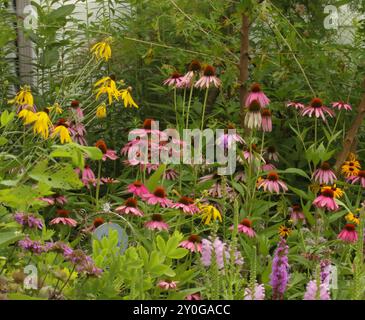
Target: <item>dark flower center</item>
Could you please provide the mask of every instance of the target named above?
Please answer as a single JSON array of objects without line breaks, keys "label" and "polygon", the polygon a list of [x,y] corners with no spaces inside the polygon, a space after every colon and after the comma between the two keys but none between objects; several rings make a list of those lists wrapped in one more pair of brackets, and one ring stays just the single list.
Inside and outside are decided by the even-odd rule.
[{"label": "dark flower center", "polygon": [[255,83],[251,85],[251,91],[256,93],[261,92],[261,88],[260,84],[256,83]]},{"label": "dark flower center", "polygon": [[261,106],[259,102],[257,100],[253,100],[250,104],[248,108],[250,112],[259,112],[261,110]]},{"label": "dark flower center", "polygon": [[129,207],[133,207],[136,208],[137,206],[137,200],[134,198],[128,198],[125,202],[125,206]]},{"label": "dark flower center", "polygon": [[56,212],[58,216],[66,218],[70,215],[71,211],[63,209],[57,209],[57,211]]},{"label": "dark flower center", "polygon": [[182,204],[186,205],[190,205],[194,203],[194,200],[188,197],[183,196],[183,197],[180,198],[179,202]]},{"label": "dark flower center", "polygon": [[98,140],[95,144],[95,146],[101,150],[103,154],[106,154],[107,152],[107,146],[104,140]]},{"label": "dark flower center", "polygon": [[269,174],[268,172],[267,179],[267,180],[272,181],[278,181],[279,179],[279,178],[278,174],[274,172],[270,172]]},{"label": "dark flower center", "polygon": [[200,62],[198,60],[194,60],[190,63],[189,67],[189,71],[200,71],[202,67],[201,66]]},{"label": "dark flower center", "polygon": [[334,198],[334,191],[330,189],[325,189],[321,194],[326,197],[330,198]]},{"label": "dark flower center", "polygon": [[263,117],[271,117],[271,111],[269,109],[265,108],[263,108],[261,113]]},{"label": "dark flower center", "polygon": [[346,230],[349,231],[355,231],[355,225],[353,224],[346,224],[345,227]]},{"label": "dark flower center", "polygon": [[111,80],[116,81],[116,77],[115,74],[111,74],[109,77]]},{"label": "dark flower center", "polygon": [[182,75],[178,72],[176,71],[172,73],[171,78],[173,79],[177,79],[182,77]]},{"label": "dark flower center", "polygon": [[141,187],[142,185],[141,181],[138,180],[136,181],[132,184],[136,187]]},{"label": "dark flower center", "polygon": [[323,162],[321,165],[321,169],[324,170],[330,170],[331,166],[328,162]]},{"label": "dark flower center", "polygon": [[314,98],[313,100],[312,98],[311,105],[314,108],[321,108],[323,105],[323,101],[319,98]]},{"label": "dark flower center", "polygon": [[215,68],[213,66],[209,65],[207,65],[204,69],[204,76],[214,76],[215,74]]},{"label": "dark flower center", "polygon": [[146,130],[151,130],[153,119],[145,119],[144,123],[143,124],[143,128]]},{"label": "dark flower center", "polygon": [[268,153],[275,153],[276,152],[276,148],[273,146],[269,146],[267,149]]},{"label": "dark flower center", "polygon": [[240,224],[245,226],[249,228],[251,228],[252,224],[252,222],[248,219],[247,218],[243,219],[240,223]]},{"label": "dark flower center", "polygon": [[298,212],[300,212],[302,210],[300,205],[298,204],[293,204],[292,207],[293,211]]},{"label": "dark flower center", "polygon": [[71,103],[71,107],[74,108],[80,107],[79,106],[80,102],[77,100],[73,100]]},{"label": "dark flower center", "polygon": [[365,178],[365,170],[361,170],[358,172],[358,176],[362,178]]},{"label": "dark flower center", "polygon": [[162,215],[158,214],[153,214],[152,217],[152,221],[161,222],[163,221],[163,219]]},{"label": "dark flower center", "polygon": [[153,194],[157,197],[161,198],[165,198],[166,196],[166,194],[164,188],[160,187],[157,187],[154,192]]},{"label": "dark flower center", "polygon": [[104,224],[104,219],[100,217],[96,218],[95,217],[93,224],[94,227],[96,228],[103,224]]},{"label": "dark flower center", "polygon": [[56,125],[58,126],[62,125],[63,126],[68,127],[67,122],[66,124],[66,119],[62,118],[60,118],[57,123]]},{"label": "dark flower center", "polygon": [[201,241],[201,238],[197,235],[191,235],[190,237],[189,235],[188,241],[191,242],[196,243]]}]

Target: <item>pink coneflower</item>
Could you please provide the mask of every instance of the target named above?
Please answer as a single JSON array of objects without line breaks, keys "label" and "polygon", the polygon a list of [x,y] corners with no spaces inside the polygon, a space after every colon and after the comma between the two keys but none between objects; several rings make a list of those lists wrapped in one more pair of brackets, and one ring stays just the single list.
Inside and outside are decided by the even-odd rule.
[{"label": "pink coneflower", "polygon": [[157,187],[153,193],[149,193],[142,195],[143,200],[145,200],[148,204],[153,205],[159,204],[160,205],[163,207],[171,207],[172,205],[172,201],[167,198],[166,195],[165,189],[162,187]]},{"label": "pink coneflower", "polygon": [[105,161],[108,159],[112,160],[116,160],[118,157],[115,151],[107,148],[107,146],[104,140],[100,139],[95,143],[95,147],[99,148],[102,151],[103,155],[102,160]]},{"label": "pink coneflower", "polygon": [[258,100],[253,100],[248,106],[248,110],[245,116],[244,123],[245,126],[250,129],[260,128],[262,124],[261,107],[260,102],[259,104]]},{"label": "pink coneflower", "polygon": [[146,222],[144,225],[147,229],[154,230],[158,229],[156,230],[162,231],[162,230],[166,231],[169,229],[169,225],[165,222],[164,221],[162,215],[158,214],[153,214],[151,220]]},{"label": "pink coneflower", "polygon": [[181,84],[181,86],[188,88],[190,88],[192,84],[193,79],[195,75],[196,74],[197,74],[201,71],[202,67],[200,62],[196,60],[193,60],[190,64],[188,69],[190,70],[184,75],[184,78]]},{"label": "pink coneflower", "polygon": [[185,300],[188,300],[192,301],[197,300],[195,301],[202,300],[201,295],[198,291],[197,293],[191,294],[187,296],[186,296]]},{"label": "pink coneflower", "polygon": [[158,287],[165,290],[176,289],[177,287],[177,285],[178,281],[166,280],[165,281],[161,281],[158,283]]},{"label": "pink coneflower", "polygon": [[202,89],[207,88],[209,88],[211,84],[218,88],[221,84],[221,80],[215,76],[215,68],[212,66],[208,65],[204,68],[203,72],[203,76],[196,82],[195,87]]},{"label": "pink coneflower", "polygon": [[80,106],[80,102],[77,100],[73,100],[71,103],[71,107],[75,112],[75,113],[79,120],[82,120],[84,117],[83,111],[81,107]]},{"label": "pink coneflower", "polygon": [[263,284],[258,285],[256,282],[253,292],[252,291],[250,287],[248,287],[245,289],[244,296],[244,300],[264,300],[265,298],[265,288]]},{"label": "pink coneflower", "polygon": [[313,201],[313,205],[319,208],[324,208],[330,211],[335,211],[339,209],[339,207],[335,201],[335,196],[334,191],[330,188],[324,188],[326,189],[322,190],[320,195]]},{"label": "pink coneflower", "polygon": [[216,198],[222,198],[224,194],[224,190],[225,190],[225,194],[228,198],[232,199],[235,197],[235,193],[233,188],[226,182],[225,183],[224,188],[223,188],[221,176],[216,173],[212,174],[210,174],[202,177],[199,179],[199,183],[210,181],[214,180],[214,182],[210,188],[208,189],[208,193],[211,197]]},{"label": "pink coneflower", "polygon": [[[251,238],[255,237],[256,234],[252,227],[252,223],[250,219],[244,218],[238,225],[238,232],[246,234],[249,238]],[[231,225],[230,230],[233,230],[234,228],[234,226],[232,226]]]},{"label": "pink coneflower", "polygon": [[188,239],[181,242],[180,245],[182,247],[191,251],[192,252],[201,252],[202,248],[201,239],[198,235],[190,235]]},{"label": "pink coneflower", "polygon": [[50,205],[58,204],[63,205],[67,203],[67,198],[65,196],[61,195],[54,195],[52,196],[39,198],[39,200],[41,200],[48,203]]},{"label": "pink coneflower", "polygon": [[275,193],[279,194],[281,190],[280,190],[281,188],[284,192],[288,190],[287,186],[284,182],[280,180],[278,174],[275,172],[269,172],[266,177],[266,178],[261,180],[258,184],[258,189],[262,188],[265,190],[263,191],[268,191],[271,193],[277,192]]},{"label": "pink coneflower", "polygon": [[288,107],[295,108],[297,110],[303,109],[305,108],[304,104],[296,102],[290,102],[285,105]]},{"label": "pink coneflower", "polygon": [[363,187],[361,188],[365,188],[365,170],[359,170],[357,174],[358,175],[351,176],[347,178],[348,179],[346,180],[352,184],[360,183],[359,184]]},{"label": "pink coneflower", "polygon": [[96,186],[96,178],[94,173],[91,168],[87,165],[86,164],[82,172],[82,176],[81,181],[82,181],[84,185],[89,187],[90,183],[91,184],[95,186]]},{"label": "pink coneflower", "polygon": [[81,145],[85,145],[86,147],[87,143],[85,138],[86,132],[86,130],[83,124],[79,122],[77,123],[71,123],[68,129],[71,135],[73,141]]},{"label": "pink coneflower", "polygon": [[301,221],[304,223],[305,223],[305,216],[302,210],[302,207],[298,204],[294,204],[289,208],[290,216],[290,220],[292,220],[294,225]]},{"label": "pink coneflower", "polygon": [[176,180],[178,176],[179,175],[177,171],[173,169],[167,169],[166,171],[165,169],[164,176],[163,174],[164,179],[169,180]]},{"label": "pink coneflower", "polygon": [[71,218],[69,218],[70,213],[72,213],[68,210],[60,209],[59,208],[56,212],[58,216],[58,217],[50,221],[50,225],[58,224],[63,223],[61,224],[67,225],[72,227],[76,227],[77,223],[77,221]]},{"label": "pink coneflower", "polygon": [[163,84],[172,87],[179,87],[184,80],[184,76],[176,71],[172,73],[170,77],[163,82]]},{"label": "pink coneflower", "polygon": [[[245,142],[244,140],[239,134],[235,133],[231,134],[227,132],[227,133],[225,133],[219,137],[216,141],[216,144],[220,146],[224,149],[227,149],[231,147],[233,143],[239,142],[237,143],[241,144],[245,144]],[[232,126],[228,126],[228,127],[227,131],[230,129],[236,129]]]},{"label": "pink coneflower", "polygon": [[[158,126],[156,121],[153,119],[145,119],[143,123],[143,128],[139,129],[135,129],[130,132],[132,134],[139,137],[140,140],[143,137],[149,136],[150,134],[154,134],[158,136],[163,140],[165,140],[169,137],[165,133],[159,130],[158,131]],[[142,140],[138,142],[141,143]]]},{"label": "pink coneflower", "polygon": [[125,144],[125,145],[121,150],[120,152],[122,156],[127,156],[129,152],[129,150],[133,147],[134,147],[140,143],[140,138],[135,138],[137,139],[132,140]]},{"label": "pink coneflower", "polygon": [[143,216],[143,212],[138,208],[138,203],[136,198],[129,198],[125,201],[124,205],[117,207],[115,210],[117,213],[122,214],[138,216],[142,217]]},{"label": "pink coneflower", "polygon": [[119,183],[119,180],[109,177],[102,177],[101,179],[101,183],[104,184],[114,184]]},{"label": "pink coneflower", "polygon": [[242,153],[241,156],[238,156],[238,161],[243,164],[244,164],[244,160],[243,162],[242,157],[243,155],[243,159],[247,161],[249,163],[251,163],[257,160],[261,160],[264,161],[264,159],[262,159],[259,153],[259,151],[256,144],[251,144],[251,146],[246,148]]},{"label": "pink coneflower", "polygon": [[271,132],[272,130],[272,124],[271,111],[268,109],[266,108],[261,110],[262,124],[262,128],[263,132]]},{"label": "pink coneflower", "polygon": [[278,162],[279,160],[279,155],[274,146],[271,146],[267,147],[264,153],[265,159],[269,159],[267,160]]},{"label": "pink coneflower", "polygon": [[317,182],[321,184],[333,184],[336,179],[337,181],[337,178],[335,174],[331,169],[331,167],[329,163],[327,162],[323,162],[319,168],[313,173],[313,179]]},{"label": "pink coneflower", "polygon": [[351,105],[342,101],[337,101],[339,102],[334,102],[333,101],[332,106],[334,109],[343,110],[341,109],[348,110],[352,110],[352,109]]},{"label": "pink coneflower", "polygon": [[332,118],[335,115],[333,111],[324,105],[322,100],[319,98],[313,98],[310,105],[306,107],[302,110],[302,114],[303,116],[308,115],[310,118],[313,115],[317,118],[321,117],[325,122],[326,120],[325,114]]},{"label": "pink coneflower", "polygon": [[171,207],[176,209],[180,209],[184,212],[192,215],[195,213],[199,212],[199,211],[198,207],[194,204],[194,200],[188,197],[183,196],[183,197],[180,198],[178,202],[173,204]]},{"label": "pink coneflower", "polygon": [[261,87],[260,84],[256,83],[255,83],[251,85],[251,90],[248,95],[246,99],[245,104],[246,106],[250,106],[253,101],[257,101],[260,106],[265,107],[270,103],[270,101],[263,91],[261,91]]},{"label": "pink coneflower", "polygon": [[339,234],[337,238],[345,242],[349,243],[353,243],[357,242],[358,238],[358,235],[355,228],[355,226],[356,225],[348,223],[350,224],[346,224],[344,228]]},{"label": "pink coneflower", "polygon": [[271,163],[267,162],[261,166],[261,171],[267,171],[265,172],[271,171],[275,171],[276,169],[275,165]]},{"label": "pink coneflower", "polygon": [[128,188],[128,192],[133,193],[133,195],[142,197],[143,195],[148,194],[149,191],[148,190],[143,184],[141,181],[138,180],[132,183],[133,184],[128,185],[127,190]]}]

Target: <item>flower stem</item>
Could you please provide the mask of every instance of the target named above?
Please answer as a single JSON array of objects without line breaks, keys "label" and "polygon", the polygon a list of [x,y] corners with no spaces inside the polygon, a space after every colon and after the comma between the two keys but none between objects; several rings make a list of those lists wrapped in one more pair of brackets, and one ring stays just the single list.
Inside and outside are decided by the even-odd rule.
[{"label": "flower stem", "polygon": [[97,180],[96,193],[95,197],[96,201],[96,205],[98,208],[99,202],[100,185],[101,173],[101,167],[102,165],[101,160],[99,160],[98,165],[98,171]]},{"label": "flower stem", "polygon": [[194,87],[193,84],[190,89],[190,93],[189,98],[187,111],[186,118],[186,128],[188,128],[189,124],[189,116],[190,110],[192,99]]},{"label": "flower stem", "polygon": [[207,101],[208,96],[209,88],[207,87],[205,94],[204,100],[202,113],[201,126],[201,131],[203,130],[204,126],[204,120],[206,107]]}]

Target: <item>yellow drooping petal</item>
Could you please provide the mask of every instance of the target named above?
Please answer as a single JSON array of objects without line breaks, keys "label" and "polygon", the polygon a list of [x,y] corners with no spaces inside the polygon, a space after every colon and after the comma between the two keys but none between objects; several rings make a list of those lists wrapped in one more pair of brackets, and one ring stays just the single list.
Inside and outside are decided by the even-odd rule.
[{"label": "yellow drooping petal", "polygon": [[206,225],[210,224],[212,222],[210,221],[219,220],[221,223],[222,221],[222,216],[218,209],[211,205],[203,204],[198,205],[201,215],[202,215],[202,219]]},{"label": "yellow drooping petal", "polygon": [[57,114],[61,114],[63,113],[63,109],[61,107],[58,103],[55,103],[53,106],[49,107],[48,108],[49,111],[53,111]]},{"label": "yellow drooping petal", "polygon": [[27,125],[32,123],[37,120],[37,118],[36,114],[32,111],[27,109],[23,109],[18,113],[18,117],[23,119],[24,123],[24,125]]},{"label": "yellow drooping petal", "polygon": [[130,93],[131,89],[129,88],[121,90],[121,97],[124,103],[124,107],[129,107],[129,106],[137,108],[139,108],[139,107],[135,102],[132,97]]},{"label": "yellow drooping petal", "polygon": [[118,89],[117,90],[116,82],[112,79],[109,77],[105,77],[97,81],[94,85],[94,87],[100,87],[95,90],[96,94],[96,99],[97,101],[102,94],[106,94],[108,97],[108,101],[109,105],[111,105],[113,101],[113,97],[116,101],[119,101],[120,93]]},{"label": "yellow drooping petal", "polygon": [[113,38],[109,37],[104,40],[95,44],[91,49],[91,51],[95,56],[98,59],[103,59],[106,61],[107,61],[111,58],[112,52],[110,44]]},{"label": "yellow drooping petal", "polygon": [[61,144],[68,143],[72,142],[72,141],[68,128],[62,125],[58,125],[54,130],[52,134],[52,138],[58,135],[59,135]]},{"label": "yellow drooping petal", "polygon": [[31,92],[31,88],[28,86],[23,86],[25,87],[21,87],[20,91],[18,92],[14,98],[14,99],[8,101],[9,104],[15,104],[19,106],[23,106],[26,105],[32,107],[34,104],[34,100],[33,96]]},{"label": "yellow drooping petal", "polygon": [[33,129],[34,133],[40,134],[44,139],[47,139],[49,136],[49,127],[53,126],[52,125],[52,123],[47,113],[43,111],[39,112],[38,112],[35,114],[37,119],[35,120]]},{"label": "yellow drooping petal", "polygon": [[107,113],[106,106],[106,104],[104,103],[100,105],[97,108],[96,113],[96,117],[100,119],[103,118],[105,118]]}]

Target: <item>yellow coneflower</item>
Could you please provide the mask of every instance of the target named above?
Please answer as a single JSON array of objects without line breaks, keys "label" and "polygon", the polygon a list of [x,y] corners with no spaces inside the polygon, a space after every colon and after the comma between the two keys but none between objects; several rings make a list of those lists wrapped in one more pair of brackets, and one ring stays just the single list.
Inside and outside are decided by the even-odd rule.
[{"label": "yellow coneflower", "polygon": [[[355,224],[359,225],[360,221],[360,220],[358,215],[351,212],[349,212],[345,217],[346,220]],[[357,211],[359,210],[358,208]]]},{"label": "yellow coneflower", "polygon": [[109,105],[111,105],[113,101],[113,97],[116,101],[119,101],[120,92],[117,88],[115,80],[110,77],[105,77],[97,81],[94,85],[94,87],[98,87],[96,90],[96,99],[97,101],[102,94],[106,94],[108,95],[108,99]]},{"label": "yellow coneflower", "polygon": [[96,117],[100,119],[101,118],[105,118],[107,113],[106,106],[106,105],[107,104],[103,103],[97,107],[96,113]]},{"label": "yellow coneflower", "polygon": [[48,108],[49,111],[53,111],[56,113],[54,114],[59,114],[59,115],[63,113],[63,109],[61,107],[58,103],[55,103],[53,106],[49,107]]},{"label": "yellow coneflower", "polygon": [[30,86],[25,85],[23,88],[22,86],[19,92],[18,92],[14,98],[14,99],[8,101],[9,104],[15,104],[19,106],[27,105],[31,107],[33,107],[34,104],[34,100],[33,95],[32,95]]},{"label": "yellow coneflower", "polygon": [[111,58],[112,52],[110,44],[112,41],[112,37],[109,37],[104,40],[95,44],[91,49],[91,51],[95,56],[98,59],[103,59],[106,61],[107,61]]},{"label": "yellow coneflower", "polygon": [[23,119],[24,123],[24,125],[27,125],[32,123],[37,120],[37,118],[36,114],[32,111],[28,109],[25,108],[18,113],[18,117]]},{"label": "yellow coneflower", "polygon": [[321,192],[325,192],[327,190],[331,190],[333,192],[334,198],[340,198],[342,197],[344,192],[343,193],[342,189],[338,188],[335,183],[335,185],[331,186],[325,186],[321,188]]},{"label": "yellow coneflower", "polygon": [[140,107],[136,104],[131,95],[132,88],[130,87],[126,88],[128,89],[124,89],[120,91],[121,97],[124,103],[124,107],[129,107],[129,106],[137,108],[139,108]]},{"label": "yellow coneflower", "polygon": [[52,134],[52,137],[59,135],[61,144],[73,142],[72,141],[69,131],[67,127],[63,125],[58,125],[54,130]]},{"label": "yellow coneflower", "polygon": [[43,111],[39,112],[38,112],[35,114],[36,118],[33,129],[34,133],[38,133],[39,134],[45,139],[47,139],[49,136],[49,127],[52,126],[52,123],[47,113]]},{"label": "yellow coneflower", "polygon": [[292,231],[291,228],[286,227],[285,225],[281,225],[279,228],[279,236],[284,237],[288,237]]},{"label": "yellow coneflower", "polygon": [[202,221],[207,225],[211,223],[211,221],[218,220],[221,222],[222,222],[222,216],[218,209],[216,208],[212,205],[204,204],[200,204],[202,205],[198,205],[200,212],[202,216]]}]

